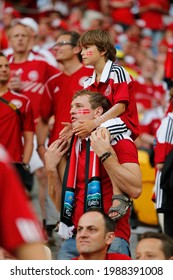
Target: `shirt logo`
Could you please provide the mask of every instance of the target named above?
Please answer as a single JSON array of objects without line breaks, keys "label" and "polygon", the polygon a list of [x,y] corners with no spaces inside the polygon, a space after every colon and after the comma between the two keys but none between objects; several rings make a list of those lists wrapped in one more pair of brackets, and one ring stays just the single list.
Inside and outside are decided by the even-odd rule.
[{"label": "shirt logo", "polygon": [[112,86],[108,85],[104,93],[104,96],[109,96],[111,93],[111,87]]},{"label": "shirt logo", "polygon": [[31,70],[28,74],[28,78],[32,81],[37,81],[39,77],[39,75],[37,71],[33,70],[32,72]]},{"label": "shirt logo", "polygon": [[15,99],[11,100],[11,103],[15,105],[17,107],[15,108],[19,108],[17,109],[21,108],[23,103],[19,100],[18,99]]}]

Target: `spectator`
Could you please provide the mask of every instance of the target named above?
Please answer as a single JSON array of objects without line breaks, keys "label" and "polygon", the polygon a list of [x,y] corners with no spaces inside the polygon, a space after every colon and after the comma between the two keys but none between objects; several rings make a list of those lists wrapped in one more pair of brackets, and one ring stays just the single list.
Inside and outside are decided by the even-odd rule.
[{"label": "spectator", "polygon": [[138,0],[139,6],[139,15],[140,19],[143,19],[146,23],[146,27],[151,33],[153,40],[152,39],[153,43],[152,46],[153,54],[157,54],[158,52],[158,42],[162,39],[165,26],[163,18],[164,15],[168,15],[170,6],[170,1],[168,0]]},{"label": "spectator", "polygon": [[132,11],[133,6],[134,8],[135,1],[133,0],[108,0],[108,4],[110,9],[110,14],[115,24],[119,24],[123,26],[124,30],[128,29],[127,28],[135,23],[135,16]]},{"label": "spectator", "polygon": [[[21,183],[14,169],[10,164],[11,160],[2,145],[0,145],[0,198],[1,202],[0,221],[1,232],[0,239],[0,247],[4,248],[10,254],[13,259],[26,260],[46,260],[48,259],[45,252],[43,244],[44,238],[40,225],[27,199]],[[2,250],[1,253],[1,258],[5,258],[2,255]]]},{"label": "spectator", "polygon": [[[173,229],[172,220],[173,214],[172,199],[173,195],[172,188],[172,162],[173,140],[172,130],[173,128],[173,111],[167,114],[162,120],[160,125],[156,133],[156,143],[154,151],[155,152],[154,157],[155,165],[156,169],[155,190],[156,208],[158,213],[163,213],[164,219],[162,227],[163,231],[167,234],[173,237]],[[173,91],[171,88],[170,93],[170,100],[173,105]]]},{"label": "spectator", "polygon": [[[0,142],[7,150],[13,162],[16,166],[22,178],[27,190],[29,191],[31,187],[32,181],[30,182],[26,181],[29,175],[29,162],[32,154],[33,146],[33,133],[34,129],[33,116],[31,108],[30,100],[25,96],[21,94],[16,93],[12,91],[8,88],[8,84],[11,76],[10,71],[9,63],[6,57],[0,52],[0,101],[1,105],[0,116]],[[21,140],[23,136],[23,141]]]},{"label": "spectator", "polygon": [[[72,97],[76,91],[83,88],[83,81],[92,74],[93,70],[90,68],[84,67],[82,63],[81,64],[80,48],[77,46],[80,35],[76,32],[72,31],[65,31],[60,34],[54,47],[56,58],[58,63],[62,64],[63,71],[59,74],[53,76],[47,81],[44,93],[41,102],[41,114],[42,118],[39,122],[37,129],[38,147],[38,151],[44,162],[44,154],[46,150],[45,146],[45,142],[48,132],[48,122],[50,117],[54,114],[55,121],[52,129],[50,133],[49,141],[49,145],[59,137],[59,134],[63,128],[62,122],[70,122],[70,108]],[[45,134],[42,133],[45,131]]]},{"label": "spectator", "polygon": [[131,77],[127,71],[122,67],[114,63],[116,56],[116,51],[114,45],[108,32],[101,30],[91,30],[81,35],[79,43],[82,48],[82,52],[81,53],[83,61],[85,65],[92,65],[94,69],[93,75],[88,78],[84,83],[84,87],[90,90],[100,92],[107,97],[112,107],[111,106],[110,110],[96,120],[91,120],[87,122],[82,123],[77,127],[73,131],[76,135],[84,137],[88,136],[91,132],[95,128],[104,123],[104,126],[109,126],[109,119],[116,118],[120,121],[121,131],[119,129],[119,134],[124,132],[128,132],[130,136],[134,139],[139,135],[139,127],[137,110],[134,96],[133,81]]},{"label": "spectator", "polygon": [[172,260],[173,258],[173,239],[169,236],[163,233],[153,232],[144,232],[140,237],[140,239],[136,247],[136,259],[139,260]]},{"label": "spectator", "polygon": [[81,260],[127,260],[132,259],[128,256],[123,254],[113,253],[107,253],[109,247],[114,238],[115,224],[107,215],[97,210],[95,212],[94,209],[85,213],[80,217],[77,228],[76,241],[76,246],[80,256],[74,259]]},{"label": "spectator", "polygon": [[[10,68],[14,77],[11,78],[11,83],[14,81],[16,76],[20,78],[21,82],[21,87],[15,90],[18,91],[22,90],[22,94],[26,95],[30,99],[34,117],[35,131],[40,117],[40,110],[41,100],[44,89],[45,84],[48,79],[55,74],[59,73],[59,70],[49,64],[42,58],[38,55],[35,54],[27,48],[30,44],[31,34],[26,26],[22,24],[14,21],[10,31],[10,43],[13,50],[13,54],[9,55],[8,58],[10,64]],[[30,171],[35,174],[38,182],[39,188],[39,200],[43,218],[43,222],[45,225],[45,219],[47,224],[49,224],[49,217],[50,209],[52,209],[52,213],[51,215],[55,216],[54,220],[56,220],[59,214],[55,210],[54,205],[49,205],[49,209],[46,211],[45,204],[45,200],[47,188],[47,179],[43,163],[39,157],[36,149],[37,145],[36,136],[34,133],[34,146],[32,156],[30,162]],[[52,224],[52,218],[51,221]]]},{"label": "spectator", "polygon": [[[109,214],[113,220],[119,213],[119,218],[115,232],[115,237],[110,248],[110,252],[117,252],[130,255],[129,242],[130,233],[129,216],[129,200],[125,195],[136,198],[141,194],[141,176],[137,158],[137,152],[136,147],[129,137],[116,142],[112,142],[112,147],[110,144],[109,134],[105,128],[94,131],[91,135],[91,150],[89,139],[74,137],[71,144],[71,149],[69,152],[70,157],[63,157],[70,148],[66,141],[59,139],[52,143],[45,154],[46,168],[48,176],[48,181],[49,195],[54,202],[58,210],[61,211],[61,221],[59,229],[59,234],[64,240],[58,255],[58,259],[70,259],[78,255],[76,249],[75,232],[80,216],[86,211],[94,206],[100,208]],[[109,106],[107,99],[99,93],[93,92],[86,90],[80,90],[73,98],[70,111],[71,115],[72,125],[75,127],[80,121],[99,117]],[[120,189],[124,195],[112,196],[115,189]],[[113,208],[114,200],[119,200],[119,205]],[[85,193],[85,185],[89,187]],[[69,169],[65,171],[65,165]],[[62,204],[61,201],[61,194],[62,196]],[[65,215],[68,211],[68,216]]]}]

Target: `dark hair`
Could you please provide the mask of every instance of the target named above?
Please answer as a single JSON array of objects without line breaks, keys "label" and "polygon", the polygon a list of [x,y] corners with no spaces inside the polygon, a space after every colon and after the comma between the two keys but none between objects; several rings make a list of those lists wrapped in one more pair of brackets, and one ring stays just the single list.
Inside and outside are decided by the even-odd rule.
[{"label": "dark hair", "polygon": [[[71,44],[74,48],[75,47],[79,45],[78,43],[80,36],[80,34],[75,31],[63,31],[59,34],[58,38],[59,37],[62,35],[68,35],[71,37],[70,42],[71,40]],[[80,52],[78,53],[78,57],[80,61],[81,63],[82,61],[82,57]]]},{"label": "dark hair", "polygon": [[106,51],[106,52],[105,56],[107,60],[110,59],[111,61],[115,61],[116,59],[116,50],[112,39],[110,34],[107,31],[103,30],[89,30],[81,35],[79,39],[79,43],[80,47],[84,47],[90,45],[95,45],[97,48],[99,52]]},{"label": "dark hair", "polygon": [[0,57],[3,56],[1,57],[6,57],[3,52],[0,51]]},{"label": "dark hair", "polygon": [[139,238],[139,240],[151,238],[160,240],[162,243],[162,248],[161,248],[164,254],[166,259],[171,259],[169,258],[173,257],[173,238],[168,235],[164,233],[156,232],[146,232],[142,234],[141,234]]},{"label": "dark hair", "polygon": [[103,218],[105,226],[105,233],[110,232],[114,232],[115,230],[116,225],[115,221],[112,220],[105,212],[100,209],[96,208],[90,208],[90,209],[85,212],[85,213],[92,212],[97,212],[101,214]]},{"label": "dark hair", "polygon": [[88,95],[89,97],[89,101],[91,105],[91,108],[94,109],[95,109],[100,106],[103,108],[103,113],[105,113],[110,108],[110,104],[107,98],[100,93],[98,92],[93,92],[89,90],[83,89],[84,90],[80,90],[76,92],[72,98],[72,100],[73,100],[79,96]]}]

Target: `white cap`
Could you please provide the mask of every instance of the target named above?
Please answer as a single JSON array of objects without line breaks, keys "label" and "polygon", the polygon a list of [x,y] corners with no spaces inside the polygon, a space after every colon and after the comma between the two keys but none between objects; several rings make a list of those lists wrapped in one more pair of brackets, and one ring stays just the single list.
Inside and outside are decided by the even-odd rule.
[{"label": "white cap", "polygon": [[18,18],[13,20],[13,25],[17,23],[19,23],[26,26],[31,28],[36,34],[38,34],[39,28],[37,23],[34,19],[29,17],[24,17],[26,18]]}]

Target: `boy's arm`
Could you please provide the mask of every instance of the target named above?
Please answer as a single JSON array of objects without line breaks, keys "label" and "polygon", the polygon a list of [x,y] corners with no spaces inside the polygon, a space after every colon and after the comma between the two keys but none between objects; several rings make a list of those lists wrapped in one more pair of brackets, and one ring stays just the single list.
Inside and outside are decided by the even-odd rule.
[{"label": "boy's arm", "polygon": [[88,137],[94,129],[98,127],[103,123],[110,119],[113,119],[121,115],[126,109],[126,104],[124,103],[117,103],[106,112],[97,118],[92,120],[81,122],[81,124],[73,129],[73,133],[74,132],[76,136],[83,137]]}]

